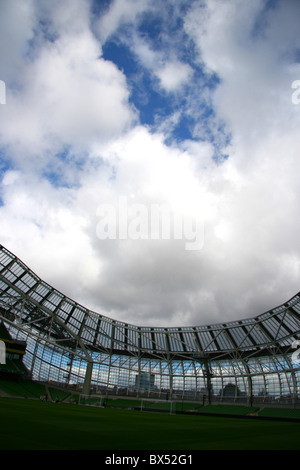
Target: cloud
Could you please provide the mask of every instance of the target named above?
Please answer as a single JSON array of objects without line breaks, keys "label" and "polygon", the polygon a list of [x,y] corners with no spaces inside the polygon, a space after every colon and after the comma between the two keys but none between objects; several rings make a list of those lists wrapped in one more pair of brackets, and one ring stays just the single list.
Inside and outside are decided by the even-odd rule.
[{"label": "cloud", "polygon": [[114,0],[109,6],[108,10],[106,12],[96,23],[96,29],[103,44],[111,35],[115,34],[120,27],[127,23],[131,24],[137,21],[138,16],[143,14],[151,9],[151,2],[148,0],[144,0],[142,3],[137,0]]},{"label": "cloud", "polygon": [[161,86],[167,91],[174,91],[181,87],[182,85],[186,83],[191,79],[192,71],[191,66],[177,62],[167,62],[163,67],[156,72],[157,75],[160,81]]},{"label": "cloud", "polygon": [[[20,29],[14,27],[18,13],[5,2],[7,24],[12,26],[11,59],[7,52],[4,61],[7,80],[7,104],[0,107],[2,155],[11,162],[8,168],[4,168],[1,188],[0,227],[1,243],[14,252],[48,282],[84,305],[112,318],[141,325],[195,325],[229,321],[254,316],[286,300],[299,290],[300,259],[299,228],[299,106],[292,103],[292,82],[299,78],[299,40],[296,25],[299,9],[298,2],[276,2],[272,8],[262,1],[245,2],[227,1],[194,2],[184,10],[180,9],[180,23],[171,15],[172,35],[165,20],[166,10],[157,18],[156,2],[148,18],[150,5],[132,1],[112,3],[97,23],[90,13],[91,2],[72,0],[72,9],[69,2],[27,2]],[[201,218],[204,223],[204,244],[200,251],[185,250],[185,240],[140,240],[100,239],[97,233],[100,207],[105,204],[117,210],[121,197],[131,206],[138,204],[148,210],[156,204]],[[152,127],[139,123],[125,71],[102,56],[102,48],[113,36],[132,51],[140,70],[154,78],[144,91],[148,98],[154,90],[157,95],[176,103],[164,121]],[[193,118],[189,140],[168,139],[183,117]],[[160,25],[160,35],[142,33],[142,18]],[[216,144],[227,158],[215,160]],[[184,38],[190,50],[174,47]]]},{"label": "cloud", "polygon": [[13,3],[8,0],[2,0],[0,8],[0,33],[1,55],[1,79],[5,81],[14,81],[20,72],[21,63],[28,49],[28,43],[33,37],[33,27],[36,21],[34,6],[32,1],[28,0],[27,1],[17,0]]},{"label": "cloud", "polygon": [[[295,19],[299,12],[299,3],[290,1],[288,10],[283,2],[278,2],[277,8],[264,11],[264,3],[259,0],[250,3],[214,0],[198,5],[190,11],[185,22],[185,28],[194,40],[199,54],[198,60],[219,76],[221,82],[214,96],[214,110],[231,130],[236,139],[247,139],[247,145],[256,146],[274,129],[283,126],[285,130],[298,120],[297,110],[291,106],[291,93],[290,89],[293,78],[299,71],[299,63],[294,63],[293,54],[299,49],[299,39],[296,39],[295,28]],[[265,20],[263,31],[257,30],[254,35],[255,26],[263,12]],[[286,119],[289,115],[293,120]]]},{"label": "cloud", "polygon": [[128,103],[129,95],[125,78],[113,63],[102,59],[99,44],[93,36],[88,26],[87,17],[74,20],[74,12],[86,11],[86,2],[76,0],[69,9],[59,3],[52,8],[46,35],[51,35],[51,41],[44,38],[41,30],[36,33],[39,37],[35,51],[22,65],[22,74],[19,78],[19,87],[15,90],[9,80],[7,84],[7,105],[3,110],[3,120],[0,133],[3,145],[8,147],[15,159],[20,165],[28,160],[33,160],[35,165],[41,163],[45,166],[45,159],[49,158],[49,153],[57,153],[67,146],[76,147],[83,152],[88,150],[95,139],[109,140],[130,126],[135,118],[135,113]]}]

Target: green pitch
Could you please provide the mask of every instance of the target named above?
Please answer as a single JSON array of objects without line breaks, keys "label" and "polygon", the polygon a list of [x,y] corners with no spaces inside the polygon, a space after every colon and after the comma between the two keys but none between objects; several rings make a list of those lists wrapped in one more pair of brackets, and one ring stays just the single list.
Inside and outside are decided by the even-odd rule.
[{"label": "green pitch", "polygon": [[273,421],[263,421],[244,419],[206,416],[174,415],[153,412],[148,412],[79,406],[79,405],[47,403],[23,399],[0,398],[0,449],[64,449],[145,450],[242,449],[300,449],[300,423]]}]

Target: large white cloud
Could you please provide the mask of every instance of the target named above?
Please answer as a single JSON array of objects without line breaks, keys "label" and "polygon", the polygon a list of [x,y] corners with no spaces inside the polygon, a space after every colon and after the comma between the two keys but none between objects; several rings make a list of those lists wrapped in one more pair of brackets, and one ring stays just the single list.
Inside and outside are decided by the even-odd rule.
[{"label": "large white cloud", "polygon": [[[134,111],[128,104],[129,93],[125,78],[114,64],[101,58],[101,47],[90,31],[89,26],[86,2],[78,0],[69,4],[55,1],[49,9],[49,4],[44,2],[38,5],[41,12],[36,21],[47,21],[47,27],[36,31],[35,49],[25,56],[20,56],[18,65],[22,72],[17,79],[17,88],[10,79],[7,83],[7,105],[2,110],[1,140],[3,145],[8,147],[18,164],[34,161],[34,165],[46,165],[46,159],[68,146],[82,152],[89,151],[95,139],[104,141],[118,135],[130,126],[134,118]],[[13,23],[17,21],[18,10],[15,8],[8,19]]]},{"label": "large white cloud", "polygon": [[[125,75],[112,63],[101,58],[101,44],[123,25],[131,23],[129,46],[143,66],[159,79],[163,91],[178,92],[186,83],[190,94],[185,101],[185,111],[197,117],[197,100],[192,92],[192,67],[181,62],[168,42],[168,52],[154,49],[135,29],[135,21],[144,9],[139,2],[129,1],[134,10],[124,10],[123,2],[114,2],[98,25],[103,33],[99,42],[92,32],[88,1],[72,0],[73,9],[69,3],[28,2],[23,27],[15,34],[12,61],[6,54],[5,69],[10,70],[17,65],[22,72],[18,77],[16,88],[8,87],[8,104],[1,108],[1,144],[8,146],[17,168],[6,171],[2,182],[0,216],[1,242],[23,259],[41,276],[71,297],[100,312],[130,323],[161,325],[186,325],[219,322],[255,315],[285,300],[299,290],[300,256],[298,208],[300,193],[298,186],[299,165],[299,106],[292,104],[292,81],[299,78],[299,65],[293,55],[299,44],[295,20],[299,10],[297,2],[288,1],[285,9],[280,1],[277,8],[263,11],[263,1],[246,2],[226,1],[193,2],[183,21],[186,33],[197,49],[195,68],[204,66],[207,73],[216,73],[221,81],[215,90],[202,90],[210,96],[200,96],[214,105],[214,116],[210,126],[222,120],[233,139],[225,150],[229,157],[220,164],[213,160],[213,142],[198,140],[166,145],[165,141],[175,120],[173,115],[156,132],[135,123],[136,115],[132,108]],[[204,244],[200,251],[185,250],[185,240],[101,240],[97,231],[100,207],[104,204],[117,208],[122,196],[129,205],[137,203],[149,210],[153,202],[203,218],[204,226]],[[43,175],[46,170],[55,171],[67,185],[51,184]],[[35,33],[34,47],[24,61],[21,51]],[[203,137],[201,130],[206,123],[199,121],[194,134]],[[7,12],[8,24],[16,19],[15,9]],[[54,156],[66,148],[70,151],[59,158]],[[38,29],[38,20],[45,19],[43,29]],[[175,76],[174,63],[182,74]]]}]

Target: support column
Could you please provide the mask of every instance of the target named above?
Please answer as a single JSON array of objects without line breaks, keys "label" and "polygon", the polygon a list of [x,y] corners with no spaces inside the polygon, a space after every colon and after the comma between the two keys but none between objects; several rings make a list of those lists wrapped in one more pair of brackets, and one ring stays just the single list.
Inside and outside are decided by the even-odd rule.
[{"label": "support column", "polygon": [[137,387],[136,387],[137,389],[136,392],[138,398],[140,395],[141,389],[140,391],[141,375],[141,344],[142,346],[141,337],[141,332],[139,328],[138,331],[138,354],[137,358],[138,362],[138,374],[136,383]]},{"label": "support column", "polygon": [[253,405],[253,392],[252,379],[251,372],[246,359],[245,361],[242,361],[247,373],[246,379],[247,377],[248,391],[247,397],[248,399],[248,404],[251,408]]},{"label": "support column", "polygon": [[207,385],[208,400],[209,406],[211,403],[211,398],[212,392],[211,379],[213,376],[210,366],[210,362],[208,359],[203,362],[204,366],[204,377],[206,377]]},{"label": "support column", "polygon": [[173,397],[173,376],[172,359],[171,361],[169,357],[168,361],[169,361],[168,365],[169,375],[169,398],[172,399]]},{"label": "support column", "polygon": [[294,407],[297,401],[297,381],[295,371],[293,367],[293,363],[288,356],[285,356],[285,358],[287,362],[289,365],[292,381],[293,387],[292,391],[290,385],[290,392],[292,399],[292,403],[293,407]]},{"label": "support column", "polygon": [[83,388],[83,394],[89,395],[90,393],[90,389],[91,381],[93,366],[93,362],[89,362],[88,361],[87,366],[85,377]]},{"label": "support column", "polygon": [[195,353],[193,356],[195,371],[196,371],[195,361],[198,361],[202,368],[202,371],[207,392],[208,403],[211,404],[212,396],[212,390],[211,379],[213,376],[213,374],[211,370],[211,365],[210,360],[208,356],[204,351],[201,355],[201,353]]}]

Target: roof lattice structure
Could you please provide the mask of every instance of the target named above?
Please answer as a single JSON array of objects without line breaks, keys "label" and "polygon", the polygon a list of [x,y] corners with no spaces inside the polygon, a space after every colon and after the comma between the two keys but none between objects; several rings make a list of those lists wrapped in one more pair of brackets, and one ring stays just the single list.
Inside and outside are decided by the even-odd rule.
[{"label": "roof lattice structure", "polygon": [[63,294],[42,280],[18,258],[0,244],[0,318],[21,328],[29,330],[37,337],[71,351],[77,351],[89,358],[91,350],[108,353],[114,352],[118,354],[158,358],[219,358],[223,357],[242,358],[265,354],[277,354],[286,351],[298,337],[300,329],[300,292],[283,304],[252,318],[212,325],[184,327],[142,327],[118,321],[88,309]]}]

